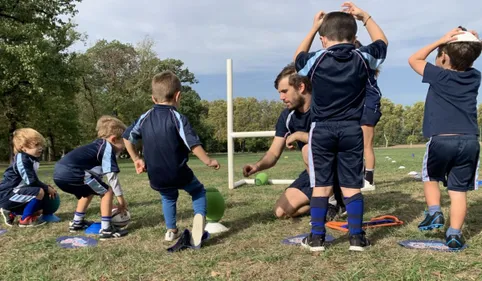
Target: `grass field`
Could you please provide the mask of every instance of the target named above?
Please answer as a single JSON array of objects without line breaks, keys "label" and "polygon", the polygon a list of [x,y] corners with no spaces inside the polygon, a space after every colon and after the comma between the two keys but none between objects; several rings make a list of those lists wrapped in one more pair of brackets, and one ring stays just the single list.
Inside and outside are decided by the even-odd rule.
[{"label": "grass field", "polygon": [[[470,246],[461,253],[446,253],[410,250],[400,247],[397,242],[404,239],[443,238],[443,232],[424,234],[418,231],[417,226],[421,219],[425,206],[421,182],[406,176],[409,171],[420,171],[424,148],[402,149],[377,149],[376,192],[365,193],[365,219],[382,214],[394,214],[405,222],[404,226],[392,228],[380,228],[366,232],[374,245],[369,251],[362,253],[349,253],[347,236],[332,230],[327,231],[338,239],[322,254],[313,254],[300,247],[280,244],[282,239],[309,231],[309,216],[294,220],[276,220],[272,214],[272,206],[286,186],[244,186],[236,190],[227,190],[227,159],[225,155],[215,156],[223,167],[218,171],[209,169],[196,159],[190,160],[190,165],[199,179],[208,187],[217,187],[225,197],[227,208],[222,222],[230,231],[213,236],[201,250],[170,254],[165,250],[171,245],[163,240],[165,231],[159,194],[150,189],[146,175],[136,175],[131,162],[122,162],[121,167],[121,178],[133,219],[128,237],[115,241],[99,241],[98,247],[82,249],[62,249],[55,244],[55,239],[60,236],[68,235],[67,226],[75,207],[74,197],[60,192],[62,203],[57,215],[62,218],[63,222],[32,229],[8,228],[8,232],[0,237],[0,279],[9,281],[18,280],[482,280],[482,194],[478,192],[469,192],[469,212],[463,232]],[[289,152],[284,154],[276,167],[268,171],[270,178],[295,178],[303,168],[301,155],[296,152]],[[178,209],[178,222],[181,229],[190,227],[192,216],[190,199],[186,193],[181,193]],[[260,158],[261,154],[242,154],[235,157],[236,180],[241,178],[241,167]],[[99,220],[99,199],[94,199],[87,215],[88,219]],[[40,177],[46,182],[51,183],[53,165],[42,164]],[[449,203],[447,193],[443,192],[443,209],[447,219]],[[388,155],[398,163],[386,160]],[[401,164],[407,169],[398,169]]]}]

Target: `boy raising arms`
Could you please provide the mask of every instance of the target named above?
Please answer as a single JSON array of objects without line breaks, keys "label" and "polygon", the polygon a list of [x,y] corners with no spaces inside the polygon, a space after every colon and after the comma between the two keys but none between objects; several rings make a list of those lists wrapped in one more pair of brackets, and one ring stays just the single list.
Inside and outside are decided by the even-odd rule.
[{"label": "boy raising arms", "polygon": [[[152,99],[154,107],[145,113],[132,125],[126,131],[123,136],[126,148],[134,162],[137,174],[147,170],[151,188],[159,192],[162,197],[162,207],[167,229],[165,236],[165,241],[172,241],[180,236],[176,223],[176,206],[180,188],[191,194],[194,215],[191,244],[194,248],[200,248],[205,225],[206,207],[206,192],[204,186],[196,177],[187,164],[191,150],[204,164],[217,170],[220,166],[218,161],[207,156],[197,135],[190,125],[188,119],[177,111],[181,96],[181,83],[178,77],[170,71],[165,71],[154,76],[152,80]],[[145,161],[140,158],[135,147],[135,143],[142,138]]]},{"label": "boy raising arms", "polygon": [[[328,199],[334,183],[334,169],[337,169],[339,181],[343,194],[347,212],[350,237],[350,251],[362,251],[370,245],[362,228],[364,203],[360,189],[364,186],[363,163],[363,135],[360,125],[365,99],[365,86],[369,78],[370,72],[375,70],[384,61],[388,42],[383,32],[370,15],[349,2],[342,4],[346,11],[326,14],[322,11],[316,14],[312,28],[295,53],[295,62],[298,73],[310,77],[313,85],[311,112],[313,122],[311,126],[308,151],[310,181],[313,188],[313,192],[310,204],[311,221],[312,227],[310,235],[302,241],[302,245],[312,251],[324,251],[326,214],[328,209]],[[357,50],[354,45],[357,29],[355,18],[363,23],[374,42]],[[320,34],[324,50],[308,53],[316,33]]]},{"label": "boy raising arms", "polygon": [[[89,227],[92,223],[84,219],[86,211],[93,197],[97,195],[101,197],[101,222],[100,239],[103,240],[114,238],[118,238],[127,235],[127,230],[119,229],[111,224],[112,212],[112,203],[114,192],[117,197],[122,211],[126,208],[124,199],[117,178],[120,171],[117,163],[116,154],[124,150],[124,145],[121,134],[125,131],[126,127],[119,119],[108,116],[102,116],[98,121],[96,126],[98,139],[89,144],[79,147],[68,153],[60,160],[56,163],[54,171],[54,180],[57,186],[65,192],[75,195],[78,201],[73,220],[70,222],[69,227],[70,232],[75,232],[82,231]],[[102,181],[102,175],[107,175],[112,186],[110,186]],[[114,187],[117,191],[112,191]]]},{"label": "boy raising arms", "polygon": [[[421,49],[411,56],[408,62],[415,72],[423,76],[422,82],[430,84],[425,104],[423,127],[424,137],[430,138],[423,161],[422,178],[424,182],[424,191],[428,208],[425,219],[418,226],[420,230],[424,231],[443,227],[445,222],[440,205],[440,199],[441,195],[438,182],[442,182],[447,188],[451,200],[450,215],[450,226],[446,233],[446,245],[451,248],[456,249],[463,247],[465,243],[461,232],[467,209],[467,203],[466,192],[476,188],[477,174],[480,146],[478,141],[477,108],[477,99],[481,78],[480,72],[472,67],[473,63],[481,53],[482,45],[475,32],[468,32],[461,28],[457,28],[452,30],[435,42]],[[435,65],[425,61],[429,54],[438,48]]]}]

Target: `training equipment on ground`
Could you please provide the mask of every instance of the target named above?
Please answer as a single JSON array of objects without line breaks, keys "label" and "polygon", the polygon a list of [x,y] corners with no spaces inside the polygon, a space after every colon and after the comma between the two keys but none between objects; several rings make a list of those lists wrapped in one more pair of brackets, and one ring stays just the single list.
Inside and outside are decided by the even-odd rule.
[{"label": "training equipment on ground", "polygon": [[[228,189],[234,189],[243,185],[248,184],[255,184],[255,179],[244,179],[234,182],[234,138],[264,137],[275,137],[275,131],[265,131],[243,132],[233,132],[233,86],[233,74],[232,59],[227,59],[227,132],[228,154]],[[267,182],[270,184],[277,185],[275,184],[289,185],[295,181],[290,179],[284,180],[274,179]]]},{"label": "training equipment on ground", "polygon": [[462,248],[458,249],[452,249],[445,245],[444,241],[434,240],[406,240],[404,241],[400,241],[399,244],[400,245],[404,247],[409,249],[430,250],[441,251],[452,252],[456,252],[461,251],[469,246],[466,243]]},{"label": "training equipment on ground", "polygon": [[258,173],[255,178],[255,185],[260,186],[260,185],[264,185],[268,184],[268,175],[265,173]]},{"label": "training equipment on ground", "polygon": [[212,188],[206,188],[206,223],[205,230],[211,233],[217,233],[224,232],[228,230],[225,226],[218,222],[222,219],[225,211],[225,202],[223,197],[219,190],[211,187]]},{"label": "training equipment on ground", "polygon": [[5,229],[0,229],[0,235],[2,235],[6,233],[8,231]]},{"label": "training equipment on ground", "polygon": [[43,214],[41,217],[44,221],[51,222],[59,222],[60,220],[61,219],[54,214],[59,208],[60,206],[60,197],[58,192],[54,198],[50,198],[47,193],[44,198],[43,201],[44,204],[43,209]]},{"label": "training equipment on ground", "polygon": [[78,248],[93,247],[97,245],[97,240],[92,238],[80,236],[63,236],[58,238],[57,237],[56,241],[59,246],[63,248]]},{"label": "training equipment on ground", "polygon": [[111,224],[118,227],[124,227],[128,225],[131,219],[131,217],[130,212],[126,210],[125,212],[118,212],[118,209],[116,208],[115,207],[112,211],[112,215]]},{"label": "training equipment on ground", "polygon": [[[362,227],[364,228],[362,229],[390,226],[396,226],[403,225],[403,221],[399,220],[396,216],[388,215],[384,215],[382,216],[374,217],[369,221],[363,222]],[[327,227],[344,232],[348,232],[349,231],[347,222],[336,221],[326,222],[326,227]]]},{"label": "training equipment on ground", "polygon": [[100,222],[95,222],[89,226],[85,231],[85,234],[95,235],[99,235],[100,234],[101,224]]},{"label": "training equipment on ground", "polygon": [[[295,235],[297,236],[287,237],[286,239],[282,240],[282,243],[286,245],[301,245],[301,241],[310,234],[308,233],[304,233],[306,234]],[[325,238],[325,242],[328,243],[332,242],[336,239],[333,236],[326,234]]]}]

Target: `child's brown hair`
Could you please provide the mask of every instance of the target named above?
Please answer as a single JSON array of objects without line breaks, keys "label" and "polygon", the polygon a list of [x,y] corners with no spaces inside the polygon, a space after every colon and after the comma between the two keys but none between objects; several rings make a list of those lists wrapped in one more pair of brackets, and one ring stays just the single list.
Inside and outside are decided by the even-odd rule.
[{"label": "child's brown hair", "polygon": [[14,131],[13,134],[13,143],[14,153],[22,152],[22,148],[26,147],[29,148],[33,148],[39,146],[45,147],[46,143],[45,138],[37,131],[31,128],[22,128]]},{"label": "child's brown hair", "polygon": [[181,91],[181,83],[179,79],[173,72],[169,71],[164,71],[157,74],[153,77],[152,82],[152,95],[156,102],[171,102],[174,98],[176,93]]}]

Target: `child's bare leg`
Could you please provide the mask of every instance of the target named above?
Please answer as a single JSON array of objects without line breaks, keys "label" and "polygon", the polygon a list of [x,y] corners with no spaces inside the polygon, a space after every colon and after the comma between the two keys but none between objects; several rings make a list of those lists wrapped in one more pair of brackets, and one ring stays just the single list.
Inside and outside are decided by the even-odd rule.
[{"label": "child's bare leg", "polygon": [[102,219],[101,221],[101,225],[102,229],[107,229],[109,228],[111,224],[112,212],[112,205],[113,195],[112,188],[109,187],[108,191],[104,194],[102,195],[101,200],[101,207],[100,205]]},{"label": "child's bare leg", "polygon": [[428,214],[426,214],[424,220],[418,225],[419,229],[423,231],[430,230],[443,227],[445,220],[441,210],[440,201],[441,196],[439,186],[437,181],[425,181],[424,184],[424,190],[426,201],[428,208]]},{"label": "child's bare leg", "polygon": [[374,127],[372,126],[362,125],[364,126],[361,126],[363,132],[364,140],[364,148],[365,170],[365,178],[370,184],[374,184],[373,183],[375,164],[375,156],[373,148]]},{"label": "child's bare leg", "polygon": [[451,200],[450,215],[450,227],[457,230],[461,230],[465,219],[467,208],[467,196],[466,192],[455,191],[449,190],[448,192]]}]

